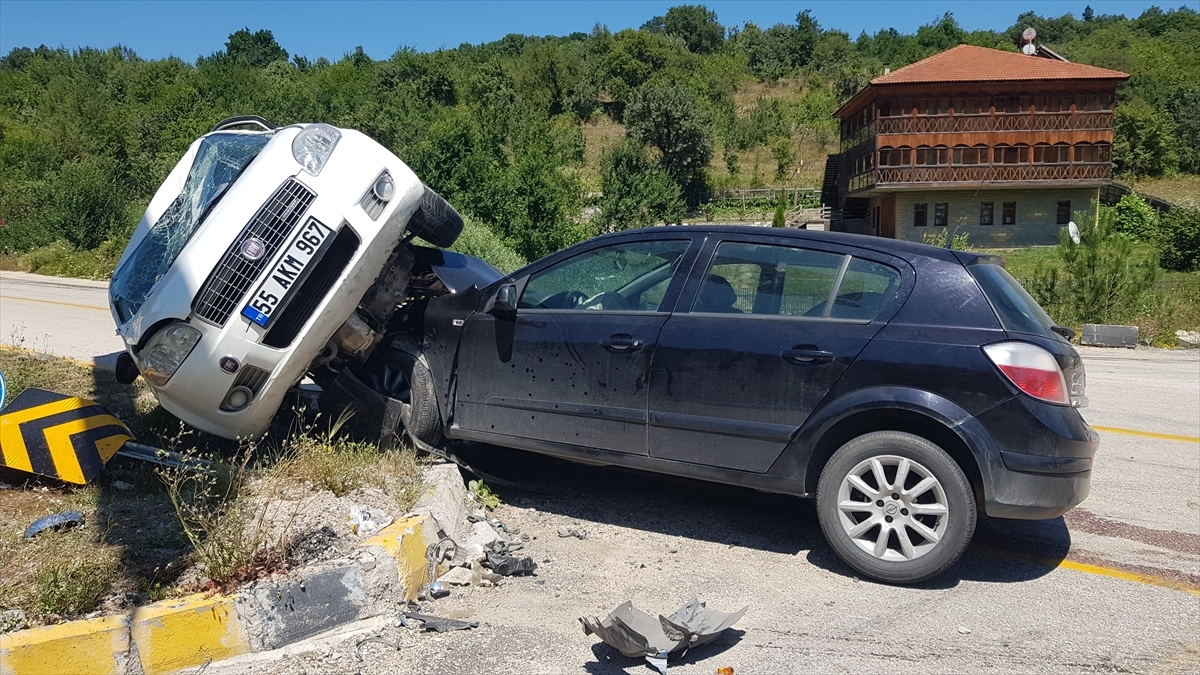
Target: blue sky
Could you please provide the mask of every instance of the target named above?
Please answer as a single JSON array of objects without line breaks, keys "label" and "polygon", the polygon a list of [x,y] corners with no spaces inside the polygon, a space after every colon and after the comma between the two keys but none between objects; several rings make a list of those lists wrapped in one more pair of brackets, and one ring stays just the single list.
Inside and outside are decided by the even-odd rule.
[{"label": "blue sky", "polygon": [[[337,59],[360,44],[373,59],[386,58],[405,44],[424,51],[495,40],[507,34],[560,35],[589,30],[598,22],[614,30],[638,26],[672,6],[698,0],[514,2],[468,0],[433,2],[342,2],[230,0],[192,1],[124,1],[0,0],[0,55],[18,46],[108,47],[122,43],[146,59],[174,55],[189,61],[222,48],[229,34],[241,28],[268,28],[290,54]],[[791,2],[756,0],[704,2],[726,26],[752,21],[764,27],[780,22],[791,23],[799,10],[810,7],[822,26],[857,34],[891,27],[907,33],[951,10],[965,29],[1001,29],[1011,25],[1019,14],[1032,9],[1043,15],[1080,14],[1089,3],[1097,13],[1136,16],[1153,4],[1176,8],[1183,1],[1105,0],[839,0]],[[1186,0],[1189,6],[1200,7],[1200,0]]]}]

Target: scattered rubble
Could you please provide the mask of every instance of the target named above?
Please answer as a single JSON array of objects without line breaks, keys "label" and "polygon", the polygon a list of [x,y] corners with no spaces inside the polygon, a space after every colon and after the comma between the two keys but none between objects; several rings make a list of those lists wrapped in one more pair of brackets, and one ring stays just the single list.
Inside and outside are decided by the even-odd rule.
[{"label": "scattered rubble", "polygon": [[354,505],[350,507],[348,520],[351,531],[363,537],[371,537],[392,523],[393,519],[384,511],[364,505]]},{"label": "scattered rubble", "polygon": [[1175,334],[1177,346],[1188,349],[1200,348],[1200,332],[1194,331],[1177,330]]},{"label": "scattered rubble", "polygon": [[433,631],[441,633],[477,628],[480,624],[475,621],[465,621],[405,611],[402,615],[403,618],[412,619],[422,622],[422,628],[426,631]]}]

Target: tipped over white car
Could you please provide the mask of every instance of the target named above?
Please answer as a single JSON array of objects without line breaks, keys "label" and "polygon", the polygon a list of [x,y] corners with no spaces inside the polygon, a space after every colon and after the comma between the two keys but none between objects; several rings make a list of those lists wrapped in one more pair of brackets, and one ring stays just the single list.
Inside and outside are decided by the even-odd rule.
[{"label": "tipped over white car", "polygon": [[276,129],[260,117],[247,116],[227,119],[193,143],[156,193],[117,266],[110,283],[110,308],[127,351],[118,361],[118,380],[130,382],[141,374],[165,409],[196,428],[227,438],[254,437],[265,432],[288,391],[315,367],[363,361],[383,336],[394,312],[405,300],[414,252],[408,241],[415,235],[440,247],[452,244],[462,229],[461,217],[390,151],[358,131],[321,124],[298,124]]}]

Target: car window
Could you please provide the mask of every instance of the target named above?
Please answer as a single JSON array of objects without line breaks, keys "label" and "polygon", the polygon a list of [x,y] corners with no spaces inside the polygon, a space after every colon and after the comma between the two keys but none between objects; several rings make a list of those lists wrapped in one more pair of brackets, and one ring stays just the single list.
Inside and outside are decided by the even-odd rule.
[{"label": "car window", "polygon": [[899,272],[889,266],[855,257],[851,261],[839,287],[833,308],[828,316],[832,318],[864,320],[869,321],[875,318],[895,293],[901,278]]},{"label": "car window", "polygon": [[810,316],[812,308],[827,302],[845,256],[837,254],[793,247],[735,242],[723,242],[718,247],[712,264],[706,274],[692,307],[693,312],[790,316]]},{"label": "car window", "polygon": [[611,245],[582,253],[534,274],[527,283],[518,304],[518,308],[611,311],[657,311],[679,263],[691,240],[676,240],[642,241]]},{"label": "car window", "polygon": [[991,264],[973,264],[967,266],[967,270],[977,281],[994,308],[1003,326],[1006,331],[1031,334],[1054,338],[1054,334],[1051,330],[1056,324],[1043,309],[1013,277],[1002,267]]}]

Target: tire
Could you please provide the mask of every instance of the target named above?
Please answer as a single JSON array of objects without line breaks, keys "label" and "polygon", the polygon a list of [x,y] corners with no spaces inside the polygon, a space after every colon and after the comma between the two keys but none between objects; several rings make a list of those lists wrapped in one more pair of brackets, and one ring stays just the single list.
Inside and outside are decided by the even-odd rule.
[{"label": "tire", "polygon": [[440,248],[448,248],[457,240],[464,226],[463,219],[449,203],[426,185],[419,206],[413,214],[408,224],[409,231],[414,233],[422,239]]},{"label": "tire", "polygon": [[[817,491],[817,512],[822,531],[833,550],[851,567],[870,579],[893,584],[917,583],[940,575],[957,562],[973,537],[977,516],[973,489],[961,468],[944,450],[920,436],[894,431],[879,431],[854,438],[836,451],[822,470]],[[876,479],[876,466],[883,471],[884,481]],[[881,481],[886,489],[878,491]]]},{"label": "tire", "polygon": [[407,351],[396,349],[384,349],[376,352],[364,367],[361,374],[362,380],[368,387],[384,395],[407,404],[400,420],[404,427],[417,438],[430,445],[439,445],[444,439],[443,431],[432,374],[422,360]]}]

